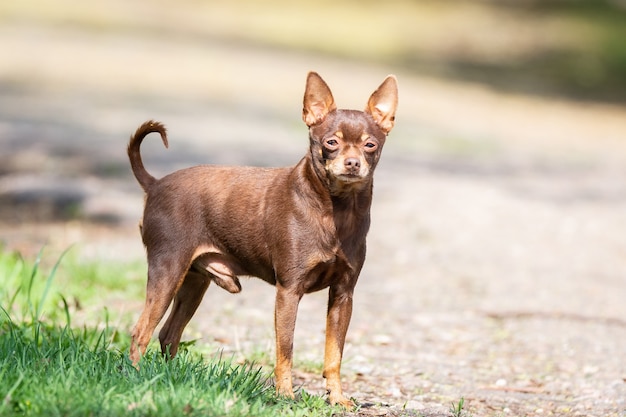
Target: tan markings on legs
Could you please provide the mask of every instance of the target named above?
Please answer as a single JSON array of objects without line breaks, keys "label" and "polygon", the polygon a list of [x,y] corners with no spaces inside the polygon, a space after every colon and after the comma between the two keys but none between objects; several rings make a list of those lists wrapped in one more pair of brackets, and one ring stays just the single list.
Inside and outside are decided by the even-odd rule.
[{"label": "tan markings on legs", "polygon": [[339,404],[349,409],[355,407],[354,403],[343,395],[340,378],[340,371],[345,339],[352,312],[352,294],[339,294],[331,287],[329,290],[329,302],[327,318],[324,366],[324,370],[323,375],[326,380],[326,386],[331,404]]},{"label": "tan markings on legs", "polygon": [[298,306],[301,296],[278,285],[277,286],[275,313],[276,349],[276,365],[275,369],[276,389],[278,394],[294,398],[291,375],[293,356],[293,340]]}]

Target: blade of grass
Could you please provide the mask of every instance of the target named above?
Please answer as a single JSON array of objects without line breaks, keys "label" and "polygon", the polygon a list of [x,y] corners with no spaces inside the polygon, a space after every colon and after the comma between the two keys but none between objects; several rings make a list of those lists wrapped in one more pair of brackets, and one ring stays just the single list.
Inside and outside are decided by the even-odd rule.
[{"label": "blade of grass", "polygon": [[58,268],[63,258],[72,247],[70,246],[62,252],[62,253],[58,258],[53,267],[47,278],[45,287],[36,310],[36,320],[40,322],[44,303],[47,298],[52,282],[56,274]]},{"label": "blade of grass", "polygon": [[[19,259],[19,262],[13,262],[11,270],[6,277],[6,282],[11,283],[15,282],[16,278],[21,274],[24,268],[25,263],[21,257],[15,254],[7,254],[2,257],[2,264],[8,264],[7,257],[12,256]],[[6,307],[6,311],[12,311],[16,299],[22,289],[22,282],[20,282],[12,296],[10,297]]]},{"label": "blade of grass", "polygon": [[5,397],[0,405],[0,411],[1,413],[10,402],[12,397],[12,395],[22,382],[24,379],[24,373],[20,371],[19,376],[17,380],[8,391]]},{"label": "blade of grass", "polygon": [[63,295],[60,295],[62,303],[63,303],[63,310],[65,314],[66,321],[66,325],[67,327],[71,327],[71,316],[69,311],[69,307],[68,303],[66,299]]},{"label": "blade of grass", "polygon": [[[39,252],[34,262],[30,277],[28,282],[27,291],[27,301],[26,305],[33,321],[36,321],[36,316],[34,313],[32,302],[32,292],[33,286],[43,255],[44,247],[42,247]],[[27,316],[23,313],[23,317]]]}]

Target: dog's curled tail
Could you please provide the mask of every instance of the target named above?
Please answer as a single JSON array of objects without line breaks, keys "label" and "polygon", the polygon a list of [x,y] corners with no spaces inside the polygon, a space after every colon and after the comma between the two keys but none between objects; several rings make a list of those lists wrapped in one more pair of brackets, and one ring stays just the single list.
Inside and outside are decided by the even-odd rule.
[{"label": "dog's curled tail", "polygon": [[161,123],[151,120],[142,124],[131,137],[128,147],[128,154],[132,170],[141,187],[146,191],[157,179],[147,172],[143,164],[140,153],[140,146],[144,138],[151,133],[159,133],[166,148],[168,147],[168,143],[166,129]]}]

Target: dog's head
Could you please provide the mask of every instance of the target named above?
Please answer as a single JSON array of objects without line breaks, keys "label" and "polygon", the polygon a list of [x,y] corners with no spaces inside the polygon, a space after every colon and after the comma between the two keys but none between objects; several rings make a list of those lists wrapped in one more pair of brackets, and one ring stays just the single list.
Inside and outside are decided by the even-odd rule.
[{"label": "dog's head", "polygon": [[369,183],[381,153],[387,135],[393,127],[398,97],[396,77],[389,75],[369,98],[365,111],[347,110],[337,109],[330,88],[316,72],[309,72],[307,79],[303,110],[303,120],[309,128],[312,158],[316,169],[328,179],[333,194],[341,194],[347,191],[360,189]]}]

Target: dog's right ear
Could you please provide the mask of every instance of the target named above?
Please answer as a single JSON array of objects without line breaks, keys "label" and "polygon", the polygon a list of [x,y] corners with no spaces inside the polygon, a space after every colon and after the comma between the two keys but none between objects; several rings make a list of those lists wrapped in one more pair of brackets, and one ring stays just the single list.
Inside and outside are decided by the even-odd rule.
[{"label": "dog's right ear", "polygon": [[319,123],[324,120],[328,113],[336,109],[336,105],[330,89],[323,79],[316,72],[309,72],[307,77],[306,86],[303,103],[303,109],[302,118],[306,125],[310,127]]}]

